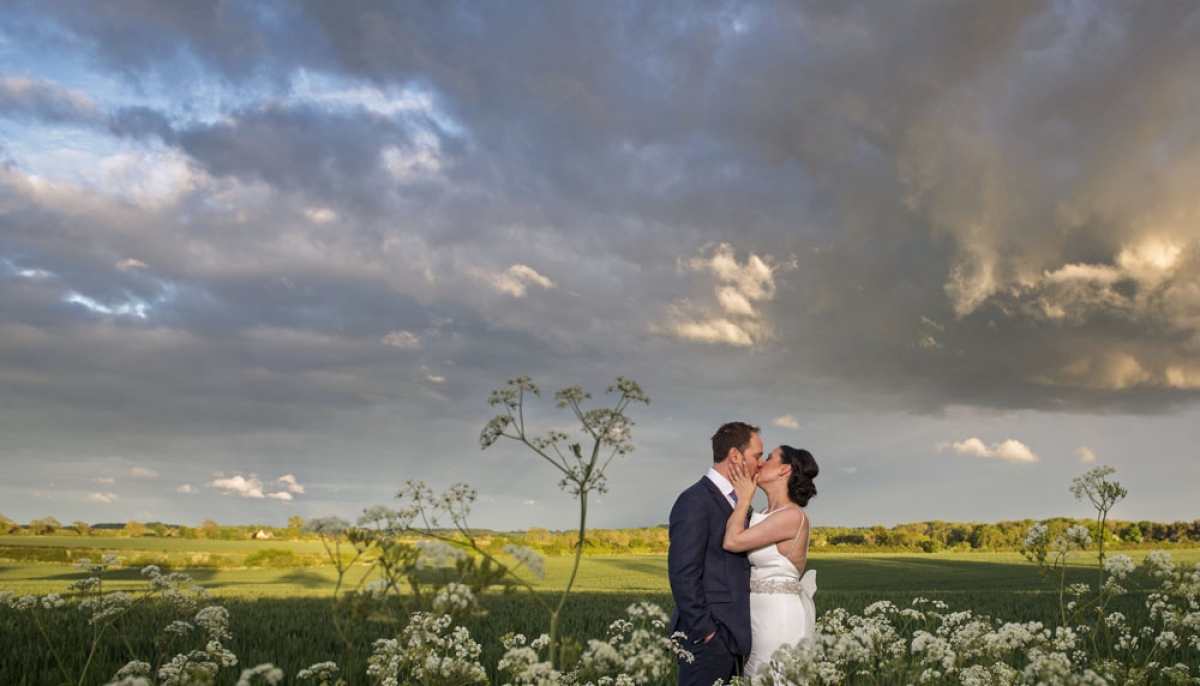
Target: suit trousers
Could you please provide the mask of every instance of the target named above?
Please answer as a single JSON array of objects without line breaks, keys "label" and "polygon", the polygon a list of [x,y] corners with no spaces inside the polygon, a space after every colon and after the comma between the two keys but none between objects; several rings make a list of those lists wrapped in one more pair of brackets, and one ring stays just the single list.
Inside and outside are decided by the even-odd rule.
[{"label": "suit trousers", "polygon": [[694,661],[690,663],[682,659],[679,664],[679,686],[711,686],[719,680],[728,683],[735,673],[739,671],[742,658],[733,654],[730,650],[725,628],[721,626],[708,643],[685,644],[685,648],[693,655]]}]

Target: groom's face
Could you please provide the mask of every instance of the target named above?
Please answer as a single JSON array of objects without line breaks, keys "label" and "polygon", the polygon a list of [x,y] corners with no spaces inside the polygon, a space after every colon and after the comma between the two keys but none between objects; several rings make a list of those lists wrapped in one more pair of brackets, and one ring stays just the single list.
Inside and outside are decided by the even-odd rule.
[{"label": "groom's face", "polygon": [[763,445],[760,437],[755,432],[752,436],[744,451],[735,451],[735,457],[747,470],[751,475],[757,474],[762,465]]}]

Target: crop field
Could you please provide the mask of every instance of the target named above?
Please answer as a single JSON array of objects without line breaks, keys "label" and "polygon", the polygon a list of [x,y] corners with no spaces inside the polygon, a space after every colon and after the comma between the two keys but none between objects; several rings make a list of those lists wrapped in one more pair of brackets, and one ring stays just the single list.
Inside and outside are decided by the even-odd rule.
[{"label": "crop field", "polygon": [[[1015,553],[928,554],[924,555],[824,554],[813,552],[808,567],[818,570],[817,612],[843,607],[855,613],[877,600],[888,600],[907,607],[916,596],[945,601],[952,610],[966,609],[1011,621],[1052,621],[1058,614],[1058,600],[1053,585],[1040,580],[1036,567]],[[378,616],[367,619],[352,656],[338,639],[332,625],[330,600],[337,574],[330,566],[289,569],[188,570],[189,574],[230,610],[233,639],[227,643],[245,667],[270,661],[290,675],[316,662],[331,660],[364,673],[372,639],[394,635],[399,626]],[[581,642],[603,637],[607,626],[633,602],[646,601],[671,609],[665,555],[584,557],[575,591],[568,603],[560,630]],[[0,606],[0,684],[44,684],[62,681],[40,634],[29,618]],[[487,614],[470,620],[467,627],[484,648],[483,661],[491,673],[501,654],[500,636],[512,631],[534,636],[545,632],[549,623],[543,611],[522,591],[508,592],[498,589],[482,597]],[[71,602],[67,586],[85,576],[82,571],[63,564],[0,562],[0,590],[41,596],[55,591]],[[91,629],[68,607],[42,613],[48,630],[77,674],[88,657],[84,648],[91,643]],[[121,621],[134,652],[144,659],[154,656],[161,628],[175,619],[165,607],[147,606]],[[112,635],[102,640],[85,683],[102,683],[130,658],[130,649]],[[546,558],[546,578],[532,584],[551,599],[565,586],[572,560],[567,557]],[[107,573],[105,590],[137,590],[146,586],[137,568],[122,568]],[[1095,582],[1094,560],[1085,555],[1069,573],[1070,580]],[[1200,562],[1200,550],[1175,550],[1171,557],[1189,566]],[[1140,613],[1141,593],[1119,598],[1131,617]],[[351,586],[362,579],[366,567],[355,567],[348,576]],[[1146,551],[1129,553],[1138,560]],[[217,547],[207,552],[218,553],[228,550]]]}]

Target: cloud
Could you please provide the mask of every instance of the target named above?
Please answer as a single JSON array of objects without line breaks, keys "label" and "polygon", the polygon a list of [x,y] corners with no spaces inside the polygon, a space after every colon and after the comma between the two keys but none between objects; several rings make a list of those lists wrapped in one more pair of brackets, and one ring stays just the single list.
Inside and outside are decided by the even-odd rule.
[{"label": "cloud", "polygon": [[113,493],[91,493],[87,496],[89,501],[102,503],[106,504],[110,504],[119,499],[117,495]]},{"label": "cloud", "polygon": [[136,478],[153,479],[158,477],[158,472],[152,469],[140,467],[135,467],[130,470],[131,475]]},{"label": "cloud", "polygon": [[306,491],[305,487],[297,482],[296,478],[291,474],[287,474],[281,477],[276,481],[287,484],[287,491],[291,493],[300,494],[304,494]]},{"label": "cloud", "polygon": [[860,470],[856,467],[845,467],[840,469],[842,472],[851,475],[856,473]]},{"label": "cloud", "polygon": [[526,507],[531,507],[536,506],[537,502],[534,500],[525,500],[522,504]]},{"label": "cloud", "polygon": [[83,92],[61,88],[49,81],[11,76],[0,78],[0,115],[32,117],[56,124],[95,123],[101,120],[102,116],[94,101]]},{"label": "cloud", "polygon": [[252,473],[248,479],[240,475],[224,478],[219,478],[213,481],[210,485],[224,490],[226,495],[235,495],[246,498],[264,498],[263,483]]},{"label": "cloud", "polygon": [[391,331],[382,340],[383,344],[398,348],[410,350],[415,350],[421,348],[421,343],[418,336],[408,331]]},{"label": "cloud", "polygon": [[117,262],[115,266],[118,270],[118,271],[125,272],[135,269],[145,269],[149,267],[143,262],[139,260],[131,258],[127,258]]},{"label": "cloud", "polygon": [[787,415],[779,416],[772,420],[772,424],[778,427],[790,429],[800,429],[800,422],[791,414],[785,414]]},{"label": "cloud", "polygon": [[976,457],[998,459],[1014,463],[1036,463],[1039,459],[1026,445],[1014,439],[1009,439],[997,444],[986,445],[981,439],[972,437],[965,440],[951,444],[942,444],[938,445],[939,451],[949,446],[958,454]]},{"label": "cloud", "polygon": [[295,500],[293,496],[290,492],[284,491],[272,493],[266,495],[267,498],[275,499],[283,501],[290,501]]},{"label": "cloud", "polygon": [[530,286],[536,286],[542,289],[551,289],[555,287],[554,282],[548,278],[543,276],[530,267],[522,264],[515,264],[502,273],[494,273],[483,270],[475,270],[476,277],[486,283],[498,292],[517,298],[525,297]]},{"label": "cloud", "polygon": [[1093,451],[1086,446],[1080,446],[1075,453],[1080,463],[1090,463],[1095,461],[1096,457]]},{"label": "cloud", "polygon": [[712,298],[676,300],[666,308],[664,330],[674,337],[704,343],[746,347],[766,342],[773,337],[773,329],[756,303],[772,301],[776,290],[774,268],[769,259],[751,253],[743,264],[737,261],[733,246],[727,242],[702,247],[700,256],[678,261],[678,269],[682,275],[699,275],[712,289]]},{"label": "cloud", "polygon": [[104,477],[98,477],[96,480],[97,482],[102,484],[109,485],[115,484],[115,478],[110,476]]},{"label": "cloud", "polygon": [[196,494],[201,491],[190,484],[183,484],[176,489],[176,492],[182,494]]}]

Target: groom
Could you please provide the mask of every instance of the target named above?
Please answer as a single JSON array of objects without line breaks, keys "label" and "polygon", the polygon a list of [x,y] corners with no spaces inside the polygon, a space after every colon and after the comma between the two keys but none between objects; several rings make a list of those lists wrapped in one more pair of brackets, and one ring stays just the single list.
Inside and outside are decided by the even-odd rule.
[{"label": "groom", "polygon": [[712,437],[713,465],[701,480],[687,489],[678,497],[670,514],[668,564],[670,584],[676,608],[672,620],[671,633],[682,632],[687,636],[680,642],[695,658],[693,662],[680,662],[679,686],[711,686],[718,680],[729,681],[741,660],[749,654],[751,634],[749,603],[750,566],[745,553],[729,553],[722,548],[726,525],[734,506],[734,490],[729,478],[731,465],[740,464],[751,474],[756,474],[761,466],[763,447],[758,428],[741,422],[731,422],[720,427]]}]

